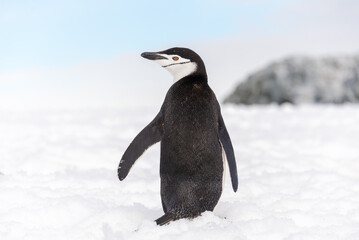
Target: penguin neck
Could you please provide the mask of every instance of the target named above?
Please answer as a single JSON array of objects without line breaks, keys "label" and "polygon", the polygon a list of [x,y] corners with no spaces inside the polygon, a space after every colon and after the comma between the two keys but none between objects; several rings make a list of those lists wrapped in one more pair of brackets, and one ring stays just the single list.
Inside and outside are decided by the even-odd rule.
[{"label": "penguin neck", "polygon": [[200,64],[199,67],[197,64],[193,64],[193,67],[190,69],[185,70],[187,71],[173,73],[173,83],[175,83],[180,80],[186,78],[190,77],[194,77],[199,79],[203,79],[203,81],[207,82],[207,74],[204,65]]},{"label": "penguin neck", "polygon": [[183,83],[187,82],[185,83],[203,82],[207,83],[208,82],[207,77],[207,75],[197,73],[196,71],[195,73],[188,75],[174,82],[173,85],[177,83],[179,84]]}]

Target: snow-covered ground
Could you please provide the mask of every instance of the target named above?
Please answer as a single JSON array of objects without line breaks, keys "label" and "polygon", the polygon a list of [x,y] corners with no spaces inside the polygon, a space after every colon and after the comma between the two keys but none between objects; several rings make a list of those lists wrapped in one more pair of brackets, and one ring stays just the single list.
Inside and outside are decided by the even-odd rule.
[{"label": "snow-covered ground", "polygon": [[91,239],[244,239],[286,240],[309,239],[359,239],[359,105],[332,106],[287,106],[222,107],[223,114],[234,145],[238,168],[239,188],[237,194],[232,191],[228,173],[224,191],[214,213],[207,212],[193,220],[181,220],[162,227],[156,226],[153,220],[162,215],[159,188],[159,144],[149,149],[136,164],[126,179],[121,183],[117,178],[116,171],[121,155],[135,135],[155,116],[157,109],[114,109],[51,111],[30,111],[24,112],[0,111],[0,239],[64,239],[68,240]]}]

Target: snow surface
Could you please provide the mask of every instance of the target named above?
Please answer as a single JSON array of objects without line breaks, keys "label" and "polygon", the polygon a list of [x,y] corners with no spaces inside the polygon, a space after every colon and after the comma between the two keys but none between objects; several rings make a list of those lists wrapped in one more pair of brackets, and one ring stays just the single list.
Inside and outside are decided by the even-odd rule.
[{"label": "snow surface", "polygon": [[162,215],[159,188],[159,144],[155,145],[145,153],[132,169],[127,178],[121,183],[117,178],[116,171],[121,156],[134,136],[156,115],[157,109],[110,109],[58,111],[30,111],[24,112],[0,111],[0,239],[7,239],[127,239],[267,239],[284,239],[288,240],[307,239],[359,239],[359,105],[331,106],[285,106],[225,106],[222,110],[235,150],[238,168],[239,188],[237,194],[232,191],[228,172],[223,194],[214,212],[208,212],[193,220],[180,220],[163,227],[156,226],[153,220]]}]

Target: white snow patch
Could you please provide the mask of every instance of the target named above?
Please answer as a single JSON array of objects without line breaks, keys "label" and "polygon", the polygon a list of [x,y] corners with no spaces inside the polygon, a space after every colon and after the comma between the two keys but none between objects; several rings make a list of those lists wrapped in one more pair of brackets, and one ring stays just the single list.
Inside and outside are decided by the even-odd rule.
[{"label": "white snow patch", "polygon": [[232,191],[228,178],[222,196],[214,212],[208,212],[193,220],[182,219],[160,228],[152,221],[162,215],[159,183],[159,144],[155,145],[145,153],[124,181],[120,182],[116,175],[118,163],[124,151],[133,138],[156,114],[156,109],[117,110],[119,109],[68,111],[0,111],[0,235],[1,239],[154,239],[276,239],[296,240],[301,239],[359,239],[359,105],[332,106],[274,106],[225,106],[222,110],[227,127],[233,142],[238,166],[239,186],[237,194]]}]

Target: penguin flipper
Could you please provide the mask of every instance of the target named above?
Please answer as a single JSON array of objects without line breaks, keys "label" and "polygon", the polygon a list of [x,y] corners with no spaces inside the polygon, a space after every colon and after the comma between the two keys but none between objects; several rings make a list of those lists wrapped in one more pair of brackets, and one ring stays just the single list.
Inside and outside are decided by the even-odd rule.
[{"label": "penguin flipper", "polygon": [[148,148],[152,145],[160,141],[162,137],[163,133],[163,119],[161,111],[156,117],[137,135],[128,147],[123,155],[119,164],[118,171],[118,176],[121,181],[126,178],[131,168],[135,162],[145,151]]},{"label": "penguin flipper", "polygon": [[224,121],[221,114],[219,114],[219,122],[218,126],[219,134],[219,138],[225,152],[227,160],[229,167],[232,184],[233,190],[236,192],[238,188],[238,182],[237,169],[234,152],[231,140],[226,128]]}]

